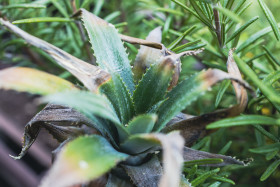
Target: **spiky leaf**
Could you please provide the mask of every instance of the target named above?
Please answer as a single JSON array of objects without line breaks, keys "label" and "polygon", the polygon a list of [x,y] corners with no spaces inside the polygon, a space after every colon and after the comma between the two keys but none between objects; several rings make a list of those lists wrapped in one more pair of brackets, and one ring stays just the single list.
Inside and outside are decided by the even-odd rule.
[{"label": "spiky leaf", "polygon": [[100,18],[89,12],[84,9],[81,9],[82,14],[82,18],[85,27],[88,33],[95,55],[97,59],[98,65],[112,74],[118,74],[124,82],[128,89],[131,94],[134,89],[134,85],[131,68],[129,60],[122,42],[119,36],[117,31],[113,25],[108,23]]},{"label": "spiky leaf", "polygon": [[135,109],[138,114],[144,113],[154,105],[164,98],[164,96],[166,93],[173,74],[174,72],[175,65],[175,61],[171,58],[166,58],[159,64],[154,64],[146,73],[140,81],[134,93],[133,98],[135,105]]}]

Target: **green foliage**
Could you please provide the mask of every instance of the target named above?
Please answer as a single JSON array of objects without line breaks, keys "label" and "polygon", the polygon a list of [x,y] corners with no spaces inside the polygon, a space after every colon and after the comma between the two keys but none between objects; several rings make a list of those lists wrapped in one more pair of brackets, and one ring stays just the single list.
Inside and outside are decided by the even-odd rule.
[{"label": "green foliage", "polygon": [[[279,91],[280,47],[278,42],[280,35],[278,22],[280,3],[275,0],[260,0],[256,1],[242,0],[238,1],[230,0],[149,0],[111,1],[107,2],[103,0],[74,0],[74,7],[71,1],[44,0],[32,2],[28,0],[24,1],[4,0],[0,6],[1,17],[5,17],[29,33],[49,42],[71,54],[92,64],[97,64],[104,70],[109,72],[112,78],[98,88],[98,94],[81,91],[77,92],[65,92],[45,97],[45,101],[49,101],[70,106],[82,113],[92,121],[102,135],[110,141],[103,140],[118,151],[127,153],[137,157],[125,162],[133,162],[160,145],[158,141],[143,138],[141,134],[159,131],[180,111],[194,115],[206,114],[215,110],[227,108],[236,102],[230,81],[223,81],[219,87],[213,87],[212,91],[206,92],[213,85],[204,86],[208,80],[199,79],[202,68],[216,68],[225,71],[228,52],[231,48],[236,48],[234,58],[245,79],[253,88],[253,93],[249,93],[249,103],[243,115],[218,121],[206,128],[220,128],[215,132],[196,141],[193,147],[195,149],[233,155],[243,159],[251,157],[255,160],[248,168],[226,167],[218,169],[202,166],[206,164],[218,164],[221,159],[197,160],[185,162],[184,173],[189,182],[194,186],[225,186],[229,183],[233,185],[241,183],[270,186],[279,185],[279,114],[280,108]],[[189,57],[182,59],[182,69],[179,79],[179,83],[173,90],[167,90],[171,79],[174,74],[174,67],[155,64],[145,69],[145,73],[138,83],[134,83],[131,67],[133,61],[137,53],[137,47],[127,43],[123,44],[117,33],[144,38],[153,29],[158,26],[163,26],[163,35],[162,42],[169,49],[177,53],[195,49],[205,48],[204,52],[198,56]],[[25,45],[24,41],[9,33],[1,28],[0,33],[1,38],[0,55],[2,63],[38,68],[64,78],[76,84],[80,84],[76,78],[56,65],[56,61],[52,59],[41,50]],[[83,22],[87,30],[87,35],[78,18],[71,16],[78,8],[83,8],[91,12],[116,26],[118,31],[112,25],[107,25],[83,11]],[[49,94],[57,92],[32,90],[26,88],[16,90],[41,94]],[[96,59],[96,63],[87,37],[89,37]],[[259,178],[264,184],[257,180],[249,181],[253,178]],[[234,181],[230,180],[227,176],[233,176]],[[110,175],[111,180],[116,176]]]}]

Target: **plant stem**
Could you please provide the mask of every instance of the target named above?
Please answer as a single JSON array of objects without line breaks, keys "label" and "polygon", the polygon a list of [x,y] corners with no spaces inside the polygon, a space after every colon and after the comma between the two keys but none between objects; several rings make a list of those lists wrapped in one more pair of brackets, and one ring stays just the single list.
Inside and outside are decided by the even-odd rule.
[{"label": "plant stem", "polygon": [[221,27],[220,22],[219,14],[218,10],[214,8],[213,10],[215,23],[215,30],[218,40],[220,47],[222,47],[221,31]]}]

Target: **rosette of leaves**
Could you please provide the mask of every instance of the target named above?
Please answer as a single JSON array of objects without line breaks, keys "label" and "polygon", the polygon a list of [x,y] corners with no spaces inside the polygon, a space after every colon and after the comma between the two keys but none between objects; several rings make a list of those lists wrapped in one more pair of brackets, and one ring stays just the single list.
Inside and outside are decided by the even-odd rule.
[{"label": "rosette of leaves", "polygon": [[[86,184],[91,181],[96,182],[100,179],[104,179],[103,183],[107,186],[187,186],[191,184],[185,181],[181,171],[184,162],[198,160],[206,166],[222,166],[230,164],[244,164],[230,157],[195,150],[185,147],[191,144],[205,133],[205,126],[211,122],[230,116],[235,116],[243,111],[247,103],[247,94],[245,88],[249,86],[243,81],[230,51],[228,63],[228,73],[215,69],[204,70],[178,83],[181,65],[180,58],[187,55],[195,55],[201,51],[187,51],[176,54],[166,48],[161,42],[161,32],[159,27],[150,33],[146,40],[138,39],[129,36],[119,35],[115,27],[83,9],[79,11],[86,29],[96,57],[97,66],[91,65],[40,39],[30,35],[7,21],[0,19],[1,24],[22,38],[28,43],[41,49],[50,55],[57,63],[68,71],[84,84],[84,88],[79,88],[68,81],[41,71],[29,68],[19,67],[11,68],[0,71],[0,89],[10,89],[42,95],[41,102],[50,103],[28,123],[25,128],[22,152],[15,159],[21,158],[26,152],[35,140],[41,128],[47,129],[51,135],[62,144],[53,153],[57,153],[52,167],[40,186],[69,186],[77,184]],[[230,108],[196,117],[191,117],[180,112],[213,86],[213,85],[225,79],[232,79],[239,104]],[[131,65],[121,40],[141,45],[133,67]]]}]

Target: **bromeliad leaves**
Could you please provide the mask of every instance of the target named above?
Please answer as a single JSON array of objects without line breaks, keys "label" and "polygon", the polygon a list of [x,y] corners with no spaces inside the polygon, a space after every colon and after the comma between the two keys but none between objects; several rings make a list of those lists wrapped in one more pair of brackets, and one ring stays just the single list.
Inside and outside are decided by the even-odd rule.
[{"label": "bromeliad leaves", "polygon": [[182,157],[183,151],[184,141],[178,132],[174,132],[167,135],[161,134],[143,134],[138,135],[138,138],[143,140],[147,142],[153,142],[154,145],[161,145],[163,150],[163,171],[158,163],[159,162],[157,158],[153,158],[150,162],[144,164],[145,166],[139,168],[127,166],[125,168],[128,174],[131,178],[134,184],[138,186],[148,186],[153,187],[157,186],[164,187],[175,186],[179,186],[181,173],[181,169],[183,161],[183,155]]},{"label": "bromeliad leaves", "polygon": [[67,140],[86,133],[81,127],[84,123],[89,126],[93,126],[92,122],[78,112],[70,108],[58,105],[49,104],[40,112],[32,119],[30,121],[25,127],[24,135],[23,140],[23,147],[21,153],[17,157],[12,158],[19,159],[23,157],[34,142],[41,128],[45,128],[54,138],[60,142]]},{"label": "bromeliad leaves", "polygon": [[14,67],[16,68],[11,68],[5,69],[0,71],[0,89],[10,89],[22,92],[28,92],[30,93],[43,95],[52,94],[63,91],[66,91],[77,90],[77,89],[72,83],[67,81],[63,79],[47,73],[37,70],[29,68],[19,67]]},{"label": "bromeliad leaves", "polygon": [[38,38],[27,33],[9,22],[4,20],[0,17],[0,23],[30,44],[41,49],[47,53],[61,66],[67,70],[80,80],[89,90],[96,92],[99,86],[106,82],[110,79],[110,75],[105,71],[95,66],[89,64],[81,60],[50,44]]},{"label": "bromeliad leaves", "polygon": [[134,89],[134,85],[131,68],[129,60],[117,31],[114,26],[108,23],[100,18],[89,12],[84,9],[81,9],[83,23],[87,31],[98,63],[100,67],[106,70],[112,74],[119,75],[124,82],[128,89],[131,94]]},{"label": "bromeliad leaves", "polygon": [[112,77],[112,80],[102,87],[101,90],[111,101],[114,107],[117,112],[120,119],[125,124],[131,119],[134,113],[134,110],[131,96],[134,89],[134,85],[131,68],[129,60],[117,31],[114,26],[108,23],[100,18],[89,12],[84,9],[81,9],[83,23],[87,31],[99,66],[110,73]]},{"label": "bromeliad leaves", "polygon": [[[238,104],[234,106],[227,109],[220,110],[210,113],[204,114],[200,116],[188,119],[183,119],[168,126],[161,130],[166,133],[175,130],[180,130],[182,135],[185,139],[187,145],[190,145],[202,135],[204,134],[206,125],[224,118],[231,117],[235,116],[243,112],[247,104],[248,99],[246,90],[244,86],[236,82],[232,81],[236,95],[237,100]],[[241,74],[233,58],[233,49],[229,53],[227,64],[229,75],[233,77],[242,81]],[[210,78],[205,80],[209,81],[214,78]]]},{"label": "bromeliad leaves", "polygon": [[59,187],[72,186],[70,185],[85,183],[95,179],[101,176],[117,165],[121,161],[125,160],[128,156],[127,154],[121,153],[115,150],[108,141],[104,138],[95,134],[90,136],[86,136],[80,137],[71,142],[67,144],[64,148],[59,154],[54,164],[46,178],[42,181],[41,187],[55,186]]}]

